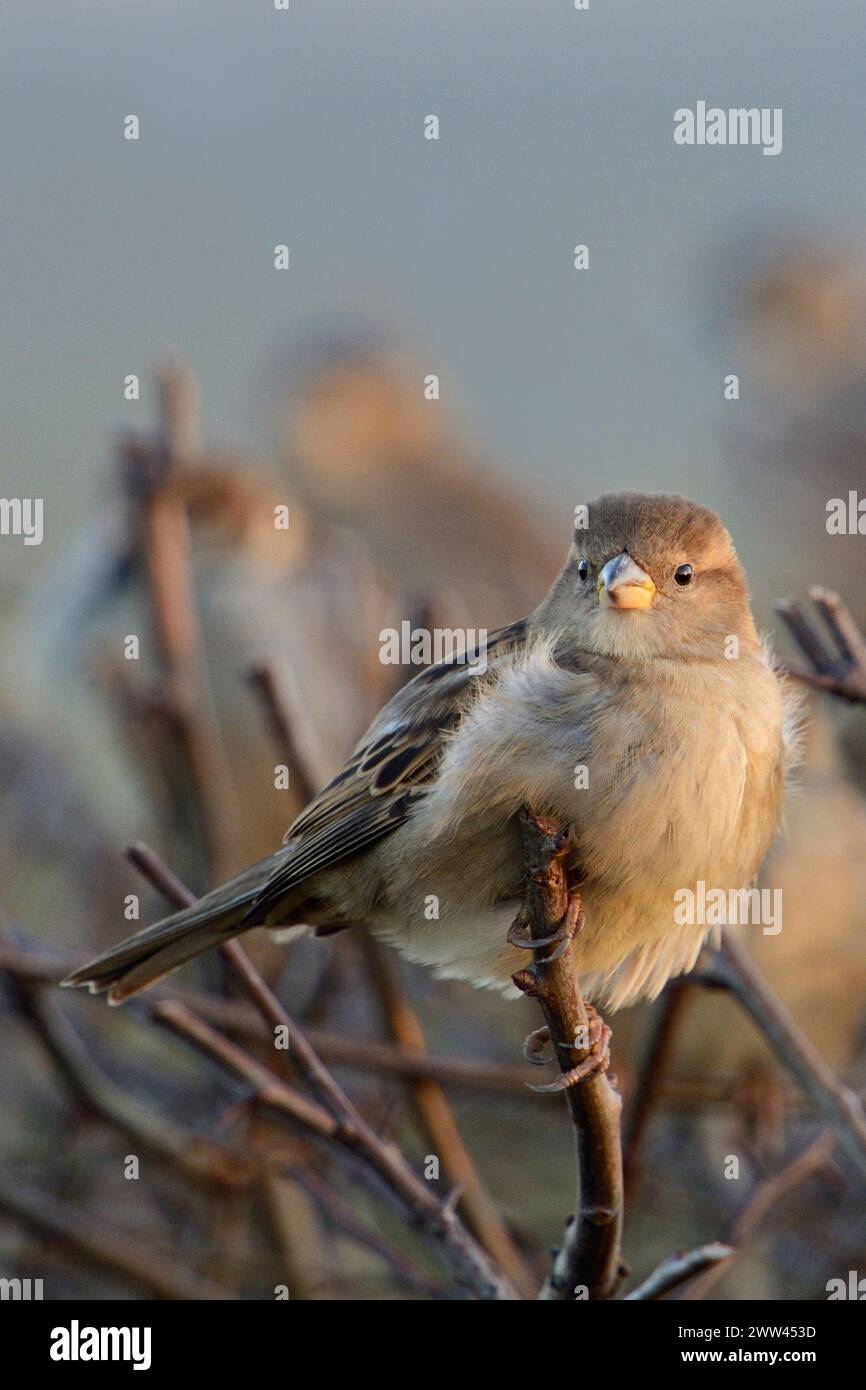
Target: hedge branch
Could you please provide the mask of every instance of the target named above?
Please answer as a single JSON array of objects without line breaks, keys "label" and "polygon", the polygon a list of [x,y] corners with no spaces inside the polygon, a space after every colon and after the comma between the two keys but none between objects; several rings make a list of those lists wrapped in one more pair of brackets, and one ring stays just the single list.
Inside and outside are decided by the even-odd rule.
[{"label": "hedge branch", "polygon": [[[324,1061],[354,1071],[407,1078],[432,1078],[454,1087],[495,1095],[519,1096],[532,1102],[533,1096],[527,1093],[524,1068],[454,1055],[408,1051],[390,1042],[368,1041],[344,1036],[330,1029],[312,1026],[304,1028],[307,1038]],[[131,1001],[127,1008],[149,1012],[154,1001],[171,997],[189,1005],[199,1016],[221,1028],[223,1032],[253,1041],[269,1040],[273,1033],[256,1010],[244,1001],[211,995],[171,981],[155,985],[151,990]],[[79,956],[13,946],[0,939],[0,969],[27,982],[49,985],[58,983],[79,964]]]},{"label": "hedge branch", "polygon": [[[317,1099],[310,1102],[178,1003],[158,1005],[157,1014],[235,1072],[245,1076],[261,1099],[318,1135],[356,1154],[397,1200],[414,1224],[436,1243],[458,1281],[483,1300],[514,1300],[516,1293],[461,1222],[450,1201],[441,1201],[429,1184],[417,1175],[395,1145],[383,1142],[338,1085],[305,1036],[264,982],[238,941],[231,941],[219,948],[269,1026],[285,1029],[291,1059]],[[178,908],[190,906],[196,898],[147,846],[135,845],[130,856],[138,868]]]},{"label": "hedge branch", "polygon": [[[447,1095],[436,1077],[415,1075],[408,1078],[417,1119],[433,1153],[437,1154],[447,1178],[459,1191],[458,1208],[467,1225],[523,1298],[533,1297],[539,1282],[520,1252],[465,1143]],[[278,746],[303,804],[328,780],[311,724],[285,675],[267,661],[252,667],[248,679],[260,698]],[[422,1058],[427,1050],[422,1026],[410,1002],[389,952],[365,930],[360,940],[368,981],[385,1025],[402,1056]]]},{"label": "hedge branch", "polygon": [[91,1264],[128,1279],[156,1298],[172,1300],[230,1300],[236,1297],[235,1293],[209,1279],[183,1271],[169,1255],[163,1258],[128,1233],[97,1226],[90,1215],[83,1215],[56,1200],[48,1193],[25,1186],[17,1174],[0,1170],[0,1213],[6,1213],[47,1240],[51,1249],[67,1249]]},{"label": "hedge branch", "polygon": [[685,1253],[679,1252],[665,1260],[646,1280],[626,1296],[625,1301],[646,1301],[659,1299],[708,1270],[717,1271],[735,1252],[733,1247],[719,1242],[714,1242]]},{"label": "hedge branch", "polygon": [[748,1013],[781,1062],[795,1077],[825,1122],[838,1136],[840,1143],[862,1178],[866,1178],[866,1112],[861,1098],[836,1075],[805,1034],[764,978],[741,943],[725,931],[720,950],[706,950],[698,969],[691,978],[706,987],[726,989]]},{"label": "hedge branch", "polygon": [[[623,1212],[623,1183],[620,1126],[621,1098],[605,1073],[608,1030],[580,994],[571,954],[571,939],[583,924],[579,894],[569,887],[565,862],[569,833],[552,820],[523,809],[521,818],[527,886],[523,913],[509,935],[512,943],[532,947],[533,963],[513,977],[516,986],[539,1001],[545,1020],[545,1031],[564,1078],[549,1089],[558,1089],[580,1069],[585,1077],[565,1086],[565,1096],[574,1131],[579,1178],[576,1216],[569,1218],[540,1299],[571,1301],[581,1289],[592,1299],[612,1299],[622,1275],[620,1247]],[[528,1040],[527,1047],[537,1054],[538,1032]]]},{"label": "hedge branch", "polygon": [[797,601],[788,599],[779,603],[776,608],[808,664],[809,669],[789,668],[789,674],[807,685],[834,695],[851,703],[866,704],[866,638],[839,595],[818,585],[810,588],[810,596],[823,622],[826,633],[818,630]]}]

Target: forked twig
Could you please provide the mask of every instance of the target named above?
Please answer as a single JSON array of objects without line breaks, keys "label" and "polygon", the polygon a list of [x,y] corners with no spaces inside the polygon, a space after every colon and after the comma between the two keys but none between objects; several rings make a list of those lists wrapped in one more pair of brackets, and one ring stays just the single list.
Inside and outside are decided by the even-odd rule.
[{"label": "forked twig", "polygon": [[[254,968],[242,946],[234,940],[219,948],[270,1027],[285,1028],[292,1062],[318,1099],[310,1102],[178,1003],[160,1004],[156,1013],[177,1030],[184,1032],[224,1064],[249,1079],[260,1098],[319,1135],[357,1154],[446,1258],[456,1278],[480,1298],[490,1300],[512,1300],[516,1294],[463,1225],[448,1202],[442,1203],[434,1191],[415,1173],[395,1146],[383,1142],[347,1097],[303,1034]],[[196,899],[152,851],[138,844],[132,853],[133,862],[165,896],[179,908],[189,906]]]},{"label": "forked twig", "polygon": [[866,703],[866,639],[847,607],[837,593],[814,585],[808,592],[826,628],[826,634],[820,631],[806,615],[801,604],[794,600],[784,600],[777,605],[777,609],[795,642],[809,664],[809,669],[789,668],[789,673],[799,681],[852,703]]}]

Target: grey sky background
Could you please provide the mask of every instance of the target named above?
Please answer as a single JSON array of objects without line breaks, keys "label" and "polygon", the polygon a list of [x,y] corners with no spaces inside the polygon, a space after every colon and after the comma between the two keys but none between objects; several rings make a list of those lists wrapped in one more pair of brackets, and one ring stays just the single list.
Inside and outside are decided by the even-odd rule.
[{"label": "grey sky background", "polygon": [[[722,402],[723,372],[741,370],[725,334],[724,300],[744,267],[800,232],[865,240],[864,11],[854,0],[592,2],[586,14],[566,0],[368,0],[293,0],[287,15],[265,0],[40,0],[4,0],[0,52],[0,168],[3,186],[0,495],[44,495],[47,535],[42,548],[0,547],[0,582],[13,589],[38,574],[97,506],[110,477],[112,430],[149,421],[152,402],[124,403],[121,383],[172,343],[182,348],[201,377],[208,434],[268,448],[276,427],[277,388],[311,335],[359,320],[381,325],[442,380],[443,394],[477,441],[517,477],[542,479],[569,505],[603,486],[677,487],[725,509],[737,486],[721,469],[720,423],[724,410],[750,408],[748,379],[738,408]],[[673,112],[700,99],[722,106],[783,107],[785,148],[773,159],[754,148],[682,149],[673,143]],[[439,143],[423,140],[422,119],[432,111],[442,121]],[[273,270],[273,245],[291,245],[292,271]],[[572,269],[574,243],[590,245],[591,270]],[[126,113],[141,117],[140,142],[121,137]]]}]

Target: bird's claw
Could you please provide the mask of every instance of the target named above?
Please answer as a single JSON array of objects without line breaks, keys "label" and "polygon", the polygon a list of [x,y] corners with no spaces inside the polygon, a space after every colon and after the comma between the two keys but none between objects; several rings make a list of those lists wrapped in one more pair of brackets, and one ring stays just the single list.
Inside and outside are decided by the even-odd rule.
[{"label": "bird's claw", "polygon": [[545,1046],[550,1040],[550,1031],[547,1026],[543,1025],[529,1034],[525,1039],[523,1050],[525,1059],[533,1065],[538,1066],[544,1066],[547,1059],[543,1055]]},{"label": "bird's claw", "polygon": [[544,963],[549,964],[559,959],[569,948],[575,936],[580,932],[585,920],[580,898],[576,896],[569,901],[563,925],[560,929],[561,939],[560,944],[544,958]]},{"label": "bird's claw", "polygon": [[534,938],[530,936],[528,927],[522,914],[520,914],[511,925],[507,934],[507,940],[510,945],[527,950],[533,950],[538,947],[561,942],[563,938],[564,928],[560,927],[557,931],[545,937]]},{"label": "bird's claw", "polygon": [[585,919],[579,895],[575,895],[570,898],[562,923],[556,931],[544,937],[532,937],[522,911],[512,924],[507,933],[507,940],[510,945],[526,950],[533,950],[547,946],[555,946],[554,950],[544,957],[544,963],[549,964],[557,960],[568,948],[575,935],[579,932]]},{"label": "bird's claw", "polygon": [[[539,1085],[528,1083],[529,1089],[539,1093],[556,1093],[568,1089],[608,1069],[610,1061],[610,1049],[611,1029],[590,1005],[586,1005],[589,1037],[587,1054],[577,1065],[561,1075],[551,1083]],[[539,1055],[544,1042],[549,1041],[549,1029],[543,1028],[538,1030],[527,1039],[524,1050],[528,1060],[538,1064],[541,1060]],[[542,1033],[547,1035],[540,1044],[533,1041]],[[531,1045],[535,1046],[535,1056],[530,1056]],[[561,1043],[560,1046],[572,1048],[571,1044]]]}]

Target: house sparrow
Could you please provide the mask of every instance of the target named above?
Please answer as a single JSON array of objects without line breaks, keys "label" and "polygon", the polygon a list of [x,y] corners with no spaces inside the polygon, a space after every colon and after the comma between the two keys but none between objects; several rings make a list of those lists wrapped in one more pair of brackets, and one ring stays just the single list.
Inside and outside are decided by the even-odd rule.
[{"label": "house sparrow", "polygon": [[674,894],[699,882],[729,891],[750,884],[777,830],[783,797],[787,698],[755,631],[745,578],[726,530],[714,512],[676,496],[614,493],[592,503],[556,582],[531,616],[491,635],[483,651],[427,667],[384,707],[341,771],[293,822],[283,847],[187,909],[151,927],[75,972],[64,983],[108,991],[111,1003],[120,1003],[194,956],[255,926],[301,926],[324,935],[358,923],[439,974],[517,994],[510,976],[524,964],[524,953],[507,940],[524,888],[519,812],[525,804],[572,827],[572,876],[579,885],[587,920],[573,942],[573,959],[584,991],[613,1008],[658,993],[669,977],[692,968],[708,928],[701,923],[677,925]]}]

